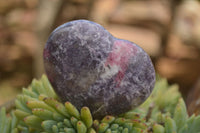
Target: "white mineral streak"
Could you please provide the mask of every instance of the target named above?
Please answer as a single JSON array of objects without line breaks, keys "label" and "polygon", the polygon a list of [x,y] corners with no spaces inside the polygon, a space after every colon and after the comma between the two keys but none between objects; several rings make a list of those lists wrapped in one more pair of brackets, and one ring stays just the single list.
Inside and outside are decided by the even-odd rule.
[{"label": "white mineral streak", "polygon": [[107,80],[105,79],[111,78],[119,72],[120,68],[118,65],[111,65],[113,66],[105,67],[105,72],[100,76],[101,78]]}]

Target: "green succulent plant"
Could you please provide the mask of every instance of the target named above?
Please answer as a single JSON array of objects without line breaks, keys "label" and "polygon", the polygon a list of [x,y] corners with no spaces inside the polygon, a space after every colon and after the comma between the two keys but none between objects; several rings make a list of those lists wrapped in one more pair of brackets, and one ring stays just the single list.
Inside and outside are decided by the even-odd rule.
[{"label": "green succulent plant", "polygon": [[6,109],[2,107],[0,114],[0,133],[196,133],[200,132],[200,116],[193,115],[190,117],[188,116],[185,104],[178,90],[178,85],[169,85],[165,79],[158,79],[154,89],[150,97],[140,106],[130,111],[125,113],[118,116],[106,116],[101,120],[93,120],[93,118],[88,107],[83,107],[80,111],[76,109],[76,107],[69,102],[67,102],[64,104],[60,102],[57,96],[45,75],[44,74],[40,80],[33,80],[31,85],[27,88],[23,88],[22,94],[18,95],[15,102],[16,109],[6,115]]}]

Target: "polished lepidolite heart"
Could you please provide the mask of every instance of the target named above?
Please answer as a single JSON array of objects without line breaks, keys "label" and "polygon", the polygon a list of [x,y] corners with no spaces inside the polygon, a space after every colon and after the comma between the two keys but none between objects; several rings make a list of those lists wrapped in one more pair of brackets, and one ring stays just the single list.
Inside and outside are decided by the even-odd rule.
[{"label": "polished lepidolite heart", "polygon": [[120,39],[114,37],[99,24],[85,20],[76,20],[64,24],[55,29],[51,34],[44,48],[44,63],[47,75],[56,92],[63,102],[69,101],[79,109],[84,106],[88,106],[90,109],[94,117],[99,118],[108,115],[117,115],[125,112],[139,105],[146,100],[146,98],[150,95],[155,83],[155,73],[153,65],[150,58],[144,50],[137,45],[129,41]]}]

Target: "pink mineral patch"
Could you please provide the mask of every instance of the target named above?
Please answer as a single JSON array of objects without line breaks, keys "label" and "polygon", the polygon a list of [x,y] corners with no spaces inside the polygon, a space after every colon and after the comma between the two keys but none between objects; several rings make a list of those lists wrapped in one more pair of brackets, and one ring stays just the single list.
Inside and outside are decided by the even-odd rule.
[{"label": "pink mineral patch", "polygon": [[113,66],[115,65],[119,67],[120,68],[117,75],[116,76],[115,81],[117,82],[117,86],[119,87],[122,80],[123,80],[124,76],[129,64],[129,59],[133,56],[134,56],[137,50],[137,49],[134,45],[130,44],[132,43],[127,41],[121,40],[116,40],[114,43],[112,50],[109,55],[106,61],[105,65],[108,66]]}]

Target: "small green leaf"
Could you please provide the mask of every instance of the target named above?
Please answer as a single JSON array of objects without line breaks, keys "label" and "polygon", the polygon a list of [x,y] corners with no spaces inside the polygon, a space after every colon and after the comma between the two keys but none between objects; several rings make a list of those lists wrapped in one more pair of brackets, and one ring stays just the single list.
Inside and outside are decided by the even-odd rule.
[{"label": "small green leaf", "polygon": [[175,121],[171,118],[170,117],[166,117],[165,120],[165,132],[168,133],[176,133],[177,129],[176,130],[176,125]]},{"label": "small green leaf", "polygon": [[106,116],[102,119],[102,121],[100,122],[105,123],[112,124],[110,123],[114,122],[115,118],[114,116],[108,116],[110,115]]},{"label": "small green leaf", "polygon": [[77,117],[75,118],[80,119],[80,113],[79,112],[74,105],[73,106],[70,102],[66,102],[65,105],[66,108],[68,113],[72,116]]},{"label": "small green leaf", "polygon": [[88,107],[83,107],[81,110],[81,119],[85,124],[87,127],[88,128],[90,128],[91,127],[93,123],[93,119],[90,111]]},{"label": "small green leaf", "polygon": [[87,132],[87,128],[85,124],[81,121],[78,121],[77,124],[77,132],[80,133],[86,133]]},{"label": "small green leaf", "polygon": [[107,123],[101,123],[98,128],[98,133],[104,133],[107,129],[109,126],[109,124]]},{"label": "small green leaf", "polygon": [[34,115],[30,115],[30,116],[25,117],[24,120],[25,123],[32,128],[41,129],[41,125],[42,119]]},{"label": "small green leaf", "polygon": [[165,133],[165,130],[163,126],[158,124],[154,124],[153,127],[153,133]]},{"label": "small green leaf", "polygon": [[[41,126],[42,126],[42,128],[44,129],[44,131],[46,131],[46,132],[53,132],[53,126],[57,124],[57,122],[53,120],[46,120],[42,122]],[[54,130],[56,130],[54,129]],[[55,127],[54,127],[55,128]]]}]

